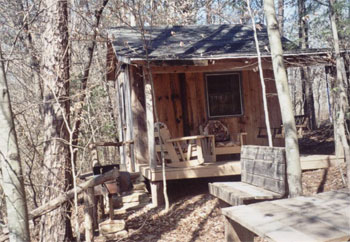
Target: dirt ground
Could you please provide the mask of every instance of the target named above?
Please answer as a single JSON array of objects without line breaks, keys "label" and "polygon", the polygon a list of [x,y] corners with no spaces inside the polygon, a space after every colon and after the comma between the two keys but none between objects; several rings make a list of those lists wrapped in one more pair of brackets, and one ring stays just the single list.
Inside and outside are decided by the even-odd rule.
[{"label": "dirt ground", "polygon": [[[169,183],[170,211],[164,212],[163,208],[156,208],[146,207],[137,211],[130,212],[122,216],[126,221],[129,237],[119,240],[124,242],[133,241],[155,241],[164,242],[179,241],[183,242],[208,241],[224,241],[224,219],[221,213],[218,199],[211,196],[208,192],[208,182],[216,181],[213,179],[197,179],[193,180],[176,181]],[[345,187],[343,181],[346,171],[345,163],[339,167],[332,167],[328,169],[321,169],[303,172],[302,178],[303,192],[307,195],[339,189]],[[316,131],[300,141],[300,149],[303,154],[329,154],[334,152],[334,146],[331,138],[332,132],[326,129],[322,131]],[[225,180],[236,180],[240,177],[228,177],[220,179]],[[258,238],[257,241],[264,241]]]},{"label": "dirt ground", "polygon": [[[169,212],[164,212],[163,208],[155,208],[146,207],[140,210],[128,213],[123,216],[126,222],[129,233],[129,237],[118,241],[153,241],[167,242],[176,241],[187,242],[202,241],[224,241],[224,219],[221,214],[218,199],[208,194],[207,186],[208,180],[203,179],[199,181],[189,181],[177,182],[169,185],[171,205]],[[341,169],[345,175],[345,164],[340,167],[332,167],[326,170],[322,169],[303,172],[302,182],[304,195],[308,195],[332,190],[336,190],[344,187],[341,176]]]}]

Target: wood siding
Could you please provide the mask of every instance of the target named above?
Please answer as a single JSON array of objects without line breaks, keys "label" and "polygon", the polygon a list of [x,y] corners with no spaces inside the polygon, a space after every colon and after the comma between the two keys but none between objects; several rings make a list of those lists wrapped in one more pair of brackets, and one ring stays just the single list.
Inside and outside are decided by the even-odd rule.
[{"label": "wood siding", "polygon": [[[154,81],[155,97],[159,120],[167,125],[173,138],[187,135],[196,135],[200,133],[200,125],[202,125],[208,120],[204,74],[205,73],[190,72],[186,73],[177,73],[153,74]],[[228,128],[231,134],[242,132],[247,132],[247,144],[258,145],[267,145],[267,138],[257,138],[258,132],[258,127],[265,127],[264,115],[261,86],[258,73],[250,69],[241,71],[244,115],[236,117],[214,118],[223,122]],[[265,70],[265,82],[267,88],[271,127],[280,127],[281,123],[281,118],[277,94],[272,71],[270,70]],[[280,140],[275,139],[273,143],[277,146],[282,144]]]}]

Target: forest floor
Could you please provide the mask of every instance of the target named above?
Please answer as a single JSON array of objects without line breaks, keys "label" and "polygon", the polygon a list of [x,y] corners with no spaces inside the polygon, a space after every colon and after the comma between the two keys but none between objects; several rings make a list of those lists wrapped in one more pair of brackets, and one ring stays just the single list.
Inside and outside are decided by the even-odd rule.
[{"label": "forest floor", "polygon": [[[218,199],[208,194],[208,182],[213,182],[215,179],[194,179],[169,182],[168,187],[170,203],[170,208],[168,212],[164,212],[163,208],[152,208],[149,206],[139,210],[126,213],[117,219],[125,219],[129,235],[127,238],[117,240],[122,242],[133,241],[162,241],[166,242],[177,241],[185,242],[204,241],[224,241],[224,219],[221,213]],[[343,188],[344,186],[342,179],[341,170],[345,177],[345,163],[338,167],[332,167],[328,169],[321,169],[308,171],[304,171],[302,175],[303,193],[307,195]],[[330,137],[334,134],[325,127],[323,130],[310,132],[307,136],[300,141],[300,149],[303,154],[331,154],[334,150],[333,139]],[[230,180],[239,178],[230,176]],[[265,241],[257,237],[256,241]]]}]

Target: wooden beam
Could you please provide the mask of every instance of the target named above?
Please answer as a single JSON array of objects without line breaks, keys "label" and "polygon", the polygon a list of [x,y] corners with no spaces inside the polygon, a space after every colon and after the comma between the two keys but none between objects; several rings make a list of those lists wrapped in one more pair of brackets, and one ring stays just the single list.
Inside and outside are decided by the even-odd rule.
[{"label": "wooden beam", "polygon": [[[172,66],[162,66],[152,65],[151,68],[152,74],[171,73],[175,73],[198,72],[211,72],[232,71],[253,70],[258,71],[258,67],[256,59],[247,59],[245,60],[219,60],[211,61],[205,66],[184,65]],[[267,59],[263,61],[263,69],[272,69],[271,62]]]},{"label": "wooden beam", "polygon": [[[154,60],[150,61],[150,63],[151,66],[208,66],[208,63],[211,61],[209,60]],[[142,65],[146,65],[147,63],[147,61],[133,61],[133,63]]]},{"label": "wooden beam", "polygon": [[[124,99],[124,104],[125,124],[124,123],[125,130],[125,140],[131,140],[133,137],[133,125],[131,97],[130,80],[130,75],[129,71],[131,66],[130,65],[125,69],[124,76],[124,80],[123,85],[124,91],[123,95]],[[134,147],[132,143],[125,145],[125,161],[126,167],[128,172],[134,172],[135,170],[134,152],[133,149]]]},{"label": "wooden beam", "polygon": [[153,100],[153,93],[152,86],[150,78],[151,78],[150,74],[147,70],[146,68],[143,69],[144,85],[145,98],[146,106],[146,117],[147,129],[148,145],[149,165],[152,171],[154,171],[155,170],[157,165],[155,157],[155,152],[154,121]]},{"label": "wooden beam", "polygon": [[153,207],[158,207],[161,205],[163,205],[165,200],[164,201],[163,187],[163,183],[162,181],[159,181],[155,182],[150,182],[151,191],[152,199],[152,203]]},{"label": "wooden beam", "polygon": [[[41,216],[55,209],[61,205],[74,197],[74,189],[71,189],[64,194],[33,210],[29,213],[29,219],[33,219],[37,217]],[[81,184],[80,184],[76,187],[76,191],[78,194],[82,192],[91,187],[93,187],[101,184],[107,181],[116,180],[119,175],[119,171],[116,169],[114,169],[110,171],[101,175],[95,177]]]},{"label": "wooden beam", "polygon": [[[221,162],[209,163],[205,163],[200,166],[193,167],[179,168],[174,168],[166,167],[166,175],[167,173],[166,180],[186,179],[193,178],[214,177],[240,175],[241,173],[241,167],[240,162],[238,159],[237,161]],[[140,168],[142,175],[151,181],[162,181],[162,169],[158,168],[156,170],[152,171],[149,166],[140,166]]]},{"label": "wooden beam", "polygon": [[[125,140],[124,136],[123,127],[124,129],[123,116],[122,118],[123,112],[123,106],[121,92],[121,86],[120,84],[123,80],[123,75],[118,75],[115,80],[116,100],[116,105],[118,109],[117,123],[118,133],[118,137],[119,141],[123,142]],[[125,164],[124,153],[124,146],[120,146],[119,149],[120,158],[120,162],[121,166],[124,166]]]}]

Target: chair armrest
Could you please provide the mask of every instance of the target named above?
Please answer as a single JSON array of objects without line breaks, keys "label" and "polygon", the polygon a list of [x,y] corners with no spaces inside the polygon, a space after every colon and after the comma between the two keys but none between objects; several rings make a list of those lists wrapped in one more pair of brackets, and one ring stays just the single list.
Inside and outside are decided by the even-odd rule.
[{"label": "chair armrest", "polygon": [[244,145],[244,138],[242,138],[247,136],[247,132],[243,132],[239,134],[240,136],[240,144],[241,146]]}]

